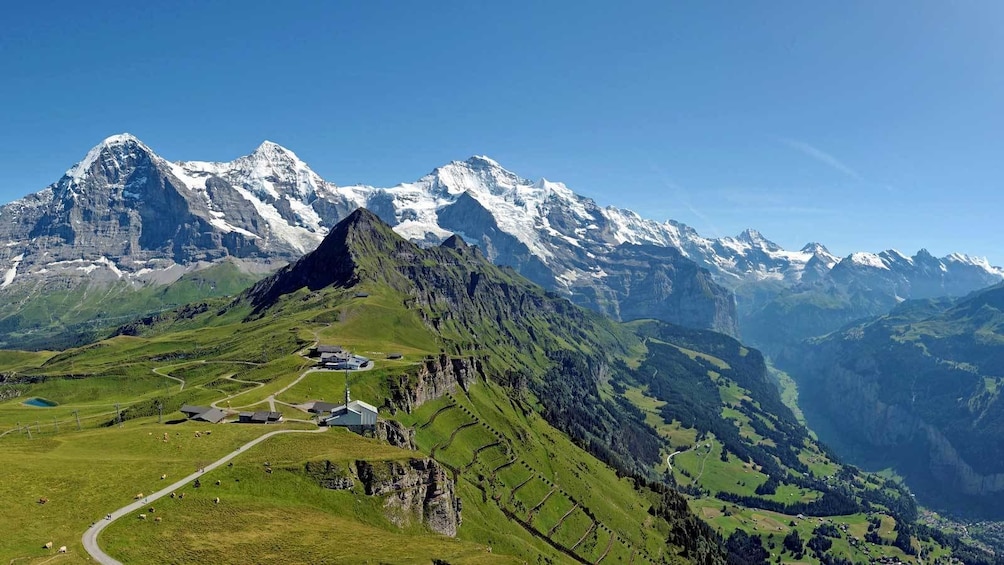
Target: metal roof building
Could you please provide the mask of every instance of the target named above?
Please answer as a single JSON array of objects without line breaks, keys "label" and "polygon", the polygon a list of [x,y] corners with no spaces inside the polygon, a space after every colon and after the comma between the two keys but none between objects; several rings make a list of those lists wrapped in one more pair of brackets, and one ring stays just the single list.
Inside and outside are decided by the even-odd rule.
[{"label": "metal roof building", "polygon": [[353,400],[346,404],[340,405],[331,410],[331,416],[324,421],[329,426],[376,426],[378,412],[377,408],[365,402],[357,400]]}]

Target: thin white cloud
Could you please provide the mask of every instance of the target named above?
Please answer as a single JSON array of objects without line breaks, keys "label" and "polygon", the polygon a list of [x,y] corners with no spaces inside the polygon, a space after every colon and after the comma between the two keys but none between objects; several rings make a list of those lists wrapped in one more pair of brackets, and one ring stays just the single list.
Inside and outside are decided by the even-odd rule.
[{"label": "thin white cloud", "polygon": [[695,216],[704,222],[711,230],[715,237],[721,237],[721,232],[710,218],[695,206],[691,202],[686,190],[676,183],[672,181],[664,171],[654,161],[650,160],[650,166],[666,189],[668,189],[678,202]]},{"label": "thin white cloud", "polygon": [[778,138],[779,141],[787,146],[828,166],[858,181],[863,181],[862,177],[855,171],[834,156],[826,152],[803,141],[787,138]]}]

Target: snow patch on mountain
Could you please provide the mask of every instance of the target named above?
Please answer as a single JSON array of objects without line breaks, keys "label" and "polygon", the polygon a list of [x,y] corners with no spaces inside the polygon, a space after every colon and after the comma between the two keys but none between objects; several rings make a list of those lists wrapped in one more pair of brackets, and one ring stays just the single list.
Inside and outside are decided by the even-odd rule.
[{"label": "snow patch on mountain", "polygon": [[872,268],[889,270],[887,269],[889,268],[879,255],[867,252],[856,252],[848,256],[848,260],[852,263],[858,265]]},{"label": "snow patch on mountain", "polygon": [[10,285],[14,280],[17,274],[17,269],[24,258],[24,254],[22,253],[12,258],[12,266],[5,272],[3,280],[0,284],[0,288],[4,288]]}]

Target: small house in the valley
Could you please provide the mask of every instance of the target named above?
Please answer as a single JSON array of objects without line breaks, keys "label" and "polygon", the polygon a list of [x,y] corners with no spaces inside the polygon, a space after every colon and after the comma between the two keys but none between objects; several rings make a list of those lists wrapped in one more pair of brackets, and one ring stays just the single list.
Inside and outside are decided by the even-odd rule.
[{"label": "small house in the valley", "polygon": [[328,353],[328,354],[343,353],[344,349],[340,346],[334,345],[318,345],[316,348],[317,353],[321,355]]},{"label": "small house in the valley", "polygon": [[223,410],[206,406],[183,405],[180,411],[186,415],[191,420],[212,423],[218,423],[224,420],[227,415]]},{"label": "small house in the valley", "polygon": [[258,411],[254,412],[241,412],[239,415],[239,422],[242,423],[263,424],[281,422],[283,418],[281,413],[273,411]]}]

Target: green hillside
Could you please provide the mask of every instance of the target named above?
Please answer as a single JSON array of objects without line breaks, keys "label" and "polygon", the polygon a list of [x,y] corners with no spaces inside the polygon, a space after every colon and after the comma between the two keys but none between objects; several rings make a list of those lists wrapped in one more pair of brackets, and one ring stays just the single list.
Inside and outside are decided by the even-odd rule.
[{"label": "green hillside", "polygon": [[[718,563],[803,562],[888,555],[911,561],[947,551],[911,525],[916,510],[902,486],[842,466],[810,438],[769,382],[761,355],[724,336],[646,321],[620,325],[577,307],[492,264],[457,238],[425,251],[398,238],[372,214],[360,210],[334,228],[318,250],[232,299],[208,300],[123,326],[110,338],[62,352],[2,354],[0,462],[15,480],[2,482],[0,528],[20,533],[0,539],[0,557],[32,563],[50,558],[42,544],[68,545],[68,562],[86,561],[79,537],[92,521],[233,451],[249,439],[274,430],[301,431],[271,438],[178,490],[178,495],[114,522],[98,539],[104,550],[126,562],[245,562],[248,550],[258,559],[292,563],[441,562],[458,563]],[[344,394],[346,373],[310,370],[316,361],[306,355],[315,344],[339,345],[376,360],[374,369],[349,374],[352,396],[379,407],[387,442],[337,429],[318,432],[303,403],[314,400],[338,401]],[[285,416],[284,423],[267,426],[181,422],[180,405],[211,403],[234,410],[274,408]],[[462,503],[455,537],[434,533],[432,524],[452,520],[450,508],[423,506],[418,493],[427,500],[456,496]],[[432,482],[385,490],[413,479],[417,469],[427,469]],[[23,404],[31,396],[57,404],[43,409]]]},{"label": "green hillside", "polygon": [[0,306],[0,347],[27,349],[47,349],[71,347],[93,341],[106,334],[109,330],[138,317],[152,315],[207,298],[236,295],[261,277],[245,272],[232,262],[225,261],[204,269],[185,274],[176,281],[165,285],[150,284],[138,287],[128,281],[106,282],[67,281],[64,286],[57,288],[48,287],[22,288],[20,295],[13,296]]}]

